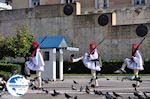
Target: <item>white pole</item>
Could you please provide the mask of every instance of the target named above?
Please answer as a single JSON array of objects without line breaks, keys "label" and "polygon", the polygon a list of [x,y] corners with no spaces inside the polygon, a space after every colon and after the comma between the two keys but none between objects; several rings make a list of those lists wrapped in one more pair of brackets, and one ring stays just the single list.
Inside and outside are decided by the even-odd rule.
[{"label": "white pole", "polygon": [[53,80],[56,81],[56,49],[53,49]]},{"label": "white pole", "polygon": [[60,80],[63,80],[63,50],[61,49],[59,49],[60,56],[59,59],[59,74]]}]

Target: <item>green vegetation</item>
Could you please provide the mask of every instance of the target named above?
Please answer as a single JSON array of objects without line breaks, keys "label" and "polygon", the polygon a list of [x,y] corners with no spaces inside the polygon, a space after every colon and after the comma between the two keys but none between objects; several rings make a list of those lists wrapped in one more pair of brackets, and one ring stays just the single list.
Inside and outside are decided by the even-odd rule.
[{"label": "green vegetation", "polygon": [[1,59],[5,57],[25,57],[29,55],[30,53],[31,44],[34,39],[30,32],[26,26],[22,26],[16,29],[16,36],[9,37],[3,38],[5,37],[1,36],[0,41],[0,55],[1,53],[0,57],[1,55],[0,59]]},{"label": "green vegetation", "polygon": [[19,74],[21,70],[21,66],[16,64],[11,63],[13,64],[8,63],[5,59],[7,57],[11,57],[15,58],[17,57],[21,57],[25,58],[30,55],[31,51],[30,53],[31,44],[34,39],[33,35],[31,35],[31,33],[28,28],[27,26],[19,26],[16,30],[16,35],[11,37],[6,37],[0,36],[0,59],[2,63],[0,63],[0,76],[5,76],[9,77],[15,69],[16,70],[17,70]]},{"label": "green vegetation", "polygon": [[12,76],[13,73],[17,71],[17,73],[21,73],[21,67],[22,69],[21,65],[17,64],[5,63],[0,63],[0,68],[1,72],[0,70],[0,76],[7,78],[10,78],[8,77]]},{"label": "green vegetation", "polygon": [[21,26],[23,27],[19,27],[16,31],[16,33],[17,33],[15,37],[9,38],[9,41],[7,43],[7,47],[8,45],[7,50],[8,48],[11,52],[12,50],[13,56],[11,57],[25,57],[29,55],[30,54],[29,50],[30,52],[31,44],[34,39],[30,32],[30,30],[29,32],[26,26]]}]

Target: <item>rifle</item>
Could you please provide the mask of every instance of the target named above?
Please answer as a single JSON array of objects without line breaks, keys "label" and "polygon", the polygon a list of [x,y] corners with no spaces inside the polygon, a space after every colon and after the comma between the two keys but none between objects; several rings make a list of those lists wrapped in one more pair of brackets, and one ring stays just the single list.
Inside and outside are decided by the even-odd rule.
[{"label": "rifle", "polygon": [[40,46],[43,42],[47,37],[48,36],[46,36],[45,36],[40,43]]},{"label": "rifle", "polygon": [[105,39],[104,37],[97,45],[90,53],[90,54],[102,43]]},{"label": "rifle", "polygon": [[136,52],[145,39],[145,37],[144,37],[135,49],[133,53],[132,52],[132,56],[134,56]]}]

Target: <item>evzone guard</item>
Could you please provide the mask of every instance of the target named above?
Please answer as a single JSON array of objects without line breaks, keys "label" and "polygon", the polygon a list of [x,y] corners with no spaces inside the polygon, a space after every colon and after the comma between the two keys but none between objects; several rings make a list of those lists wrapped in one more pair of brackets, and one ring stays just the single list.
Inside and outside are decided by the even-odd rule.
[{"label": "evzone guard", "polygon": [[40,46],[38,42],[36,41],[35,40],[32,44],[31,49],[32,49],[32,53],[30,57],[29,56],[29,60],[25,62],[25,75],[30,75],[30,70],[35,71],[36,71],[37,79],[38,83],[36,87],[38,88],[42,88],[42,80],[41,75],[44,70],[44,65],[45,65],[42,55],[40,51],[40,47],[38,46]]},{"label": "evzone guard", "polygon": [[89,48],[89,52],[84,54],[84,55],[78,58],[74,58],[74,56],[72,53],[71,57],[71,61],[74,62],[78,62],[79,60],[83,60],[82,61],[85,66],[86,67],[91,70],[92,77],[90,81],[90,85],[94,80],[94,85],[97,86],[98,86],[98,82],[97,78],[96,71],[101,71],[102,63],[96,47],[97,47],[96,43],[95,42],[91,42],[93,43],[90,43]]},{"label": "evzone guard", "polygon": [[[123,63],[121,68],[113,73],[126,73],[125,69],[126,67],[133,70],[134,74],[131,78],[128,79],[132,80],[135,80],[139,82],[141,82],[139,75],[139,71],[140,71],[144,70],[143,63],[144,65],[143,60],[141,54],[139,50],[139,44],[132,44],[132,57],[130,58],[126,58]],[[139,83],[137,83],[138,85],[139,87]]]}]

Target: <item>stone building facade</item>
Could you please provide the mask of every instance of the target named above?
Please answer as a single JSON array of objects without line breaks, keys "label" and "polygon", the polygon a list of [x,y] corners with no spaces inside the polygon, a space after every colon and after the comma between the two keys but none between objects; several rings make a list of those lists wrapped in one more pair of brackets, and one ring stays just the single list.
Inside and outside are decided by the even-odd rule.
[{"label": "stone building facade", "polygon": [[[148,21],[150,20],[150,14],[145,12],[150,12],[150,7],[142,8],[140,13],[138,15],[135,11],[135,9],[121,10],[116,10],[112,12],[106,13],[105,14],[108,16],[109,20],[108,24],[104,26],[101,26],[98,22],[98,18],[104,13],[89,14],[83,14],[77,15],[76,12],[76,3],[73,4],[70,5],[72,5],[74,9],[72,14],[70,15],[65,15],[63,11],[63,9],[65,5],[64,4],[46,5],[35,7],[36,8],[17,9],[9,11],[1,11],[0,14],[0,33],[4,35],[5,36],[11,35],[15,35],[15,29],[19,26],[24,25],[28,25],[29,29],[36,37],[40,36],[51,35],[62,35],[66,37],[72,46],[80,48],[79,52],[73,53],[77,56],[80,56],[87,52],[89,43],[92,41],[100,42],[103,38],[105,38],[104,42],[99,46],[98,45],[98,49],[101,54],[104,61],[115,61],[122,60],[126,57],[131,57],[131,44],[133,43],[137,43],[141,41],[142,37],[137,36],[135,31],[137,27],[139,24],[143,24],[147,26],[148,30],[150,29],[150,25]],[[150,59],[150,34],[148,33],[145,40],[142,45],[141,49],[145,61],[149,61]],[[65,60],[69,59],[71,53],[70,52],[66,52],[64,56]]]},{"label": "stone building facade", "polygon": [[103,9],[114,9],[127,7],[140,6],[148,6],[150,5],[150,1],[148,0],[4,0],[6,1],[10,1],[8,2],[12,5],[13,9],[28,8],[34,7],[40,5],[46,5],[61,4],[70,3],[79,2],[81,5],[82,9],[82,13],[93,12],[96,10],[101,11]]}]

